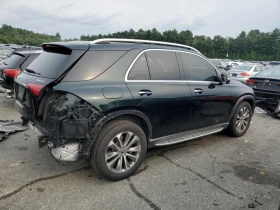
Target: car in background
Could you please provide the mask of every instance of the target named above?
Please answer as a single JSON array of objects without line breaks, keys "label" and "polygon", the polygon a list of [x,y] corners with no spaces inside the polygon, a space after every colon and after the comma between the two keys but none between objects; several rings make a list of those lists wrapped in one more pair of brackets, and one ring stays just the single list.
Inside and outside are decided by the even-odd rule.
[{"label": "car in background", "polygon": [[231,65],[231,69],[232,68],[236,66],[244,64],[242,62],[232,61],[228,61],[227,63],[230,67]]},{"label": "car in background", "polygon": [[257,104],[260,107],[266,110],[271,113],[273,117],[274,115],[279,117],[280,111],[280,67],[277,68],[271,68],[264,71],[254,76],[249,78],[246,82],[246,84],[252,88],[254,90]]},{"label": "car in background", "polygon": [[226,62],[221,59],[209,59],[210,62],[215,65],[218,69],[222,69],[226,71],[227,71],[232,67],[226,63]]},{"label": "car in background", "polygon": [[27,46],[23,46],[19,45],[9,44],[10,45],[6,45],[0,46],[0,62],[1,62],[0,64],[3,63],[2,61],[8,58],[14,54],[12,53],[23,51],[28,51],[41,50],[41,47]]},{"label": "car in background", "polygon": [[229,74],[232,80],[237,80],[243,83],[246,83],[246,80],[248,80],[250,76],[251,77],[261,72],[265,69],[262,65],[258,64],[241,64],[243,65],[239,65],[233,68],[229,71]]},{"label": "car in background", "polygon": [[53,156],[57,159],[67,161],[75,161],[88,159],[90,163],[100,176],[113,180],[119,180],[127,178],[137,170],[145,158],[147,148],[171,145],[203,136],[219,132],[226,129],[229,134],[236,137],[244,135],[250,126],[255,105],[253,89],[236,81],[231,81],[211,64],[198,50],[189,46],[177,44],[144,40],[122,39],[102,39],[91,42],[57,42],[43,44],[44,52],[22,72],[15,79],[15,107],[22,115],[25,122],[31,121],[31,126],[35,126],[42,134],[38,139],[39,145],[48,145]]},{"label": "car in background", "polygon": [[13,81],[16,76],[22,71],[39,56],[42,52],[42,50],[36,51],[22,51],[14,53],[12,56],[7,59],[4,63],[0,65],[0,83],[3,88],[7,89],[7,93],[8,93],[10,97],[6,97],[8,98],[12,97],[13,93],[13,86],[14,82]]},{"label": "car in background", "polygon": [[261,72],[258,74],[246,80],[246,84],[253,88],[257,100],[258,99],[259,100],[267,98],[276,98],[280,100],[280,67],[276,68],[271,68]]}]

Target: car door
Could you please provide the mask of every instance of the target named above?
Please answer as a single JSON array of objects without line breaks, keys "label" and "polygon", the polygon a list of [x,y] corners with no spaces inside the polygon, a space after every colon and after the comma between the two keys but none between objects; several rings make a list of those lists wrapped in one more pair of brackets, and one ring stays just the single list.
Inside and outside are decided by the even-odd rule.
[{"label": "car door", "polygon": [[228,123],[231,112],[235,103],[235,97],[232,97],[230,88],[228,84],[219,83],[220,73],[210,64],[211,63],[202,56],[186,52],[181,52],[180,55],[182,62],[186,78],[192,94],[192,99],[193,125],[195,125],[195,128],[201,128],[223,124]]},{"label": "car door", "polygon": [[141,53],[130,68],[126,78],[127,85],[133,97],[134,105],[148,116],[151,122],[153,130],[153,138],[159,138],[161,137],[179,133],[188,130],[191,123],[191,111],[190,106],[191,94],[189,86],[182,79],[183,73],[178,62],[176,51],[160,50],[147,50]]}]

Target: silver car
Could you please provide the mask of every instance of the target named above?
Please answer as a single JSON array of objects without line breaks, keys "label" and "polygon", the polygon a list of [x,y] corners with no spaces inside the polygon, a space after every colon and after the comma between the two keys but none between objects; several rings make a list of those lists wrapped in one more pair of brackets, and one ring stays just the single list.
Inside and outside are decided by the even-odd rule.
[{"label": "silver car", "polygon": [[248,80],[250,76],[251,77],[261,72],[265,69],[263,66],[256,64],[241,64],[243,65],[239,65],[233,68],[228,71],[232,80],[237,80],[243,83],[246,83],[246,80]]}]

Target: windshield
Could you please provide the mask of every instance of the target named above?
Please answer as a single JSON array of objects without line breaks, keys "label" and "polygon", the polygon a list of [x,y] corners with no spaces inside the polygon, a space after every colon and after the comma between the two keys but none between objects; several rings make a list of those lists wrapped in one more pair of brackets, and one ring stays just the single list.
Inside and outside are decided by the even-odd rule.
[{"label": "windshield", "polygon": [[13,66],[15,65],[19,65],[24,59],[25,58],[19,55],[15,54],[13,55],[4,62],[4,64]]},{"label": "windshield", "polygon": [[227,63],[223,61],[220,62],[222,67],[227,67]]},{"label": "windshield", "polygon": [[280,68],[276,68],[278,69],[268,69],[259,73],[259,74],[256,75],[258,76],[268,77],[275,78],[280,78]]},{"label": "windshield", "polygon": [[233,70],[242,71],[249,71],[254,67],[252,66],[244,65],[240,65],[238,66],[237,66],[231,69],[231,70],[235,71]]}]

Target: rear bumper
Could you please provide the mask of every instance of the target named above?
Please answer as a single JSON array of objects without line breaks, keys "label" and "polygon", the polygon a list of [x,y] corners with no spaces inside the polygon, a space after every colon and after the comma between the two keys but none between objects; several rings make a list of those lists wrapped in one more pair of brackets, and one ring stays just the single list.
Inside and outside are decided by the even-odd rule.
[{"label": "rear bumper", "polygon": [[[98,126],[103,115],[95,109],[90,104],[79,104],[75,103],[75,105],[67,102],[67,100],[63,100],[68,96],[63,94],[58,94],[57,97],[51,99],[51,101],[46,101],[47,106],[44,107],[43,115],[40,117],[36,116],[34,109],[28,109],[20,100],[16,98],[15,103],[15,107],[26,121],[31,121],[33,126],[42,134],[38,138],[39,148],[47,144],[51,150],[52,155],[58,160],[67,161],[74,161],[88,158],[93,142],[93,136],[96,134],[92,132],[95,127],[99,128],[101,126]],[[65,105],[62,101],[66,101]]]},{"label": "rear bumper", "polygon": [[279,99],[280,101],[280,91],[279,93],[271,91],[262,91],[257,89],[253,89],[255,93],[255,97],[257,101],[261,100],[270,99]]}]

